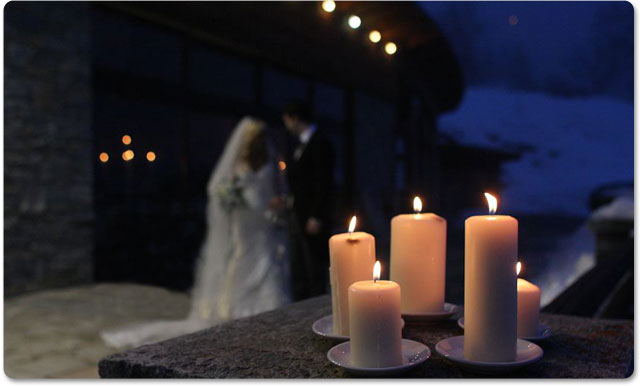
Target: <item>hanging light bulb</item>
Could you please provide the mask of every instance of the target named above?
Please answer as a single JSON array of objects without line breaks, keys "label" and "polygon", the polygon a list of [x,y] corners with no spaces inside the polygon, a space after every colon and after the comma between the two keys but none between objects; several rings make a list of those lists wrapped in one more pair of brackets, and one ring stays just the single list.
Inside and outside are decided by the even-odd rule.
[{"label": "hanging light bulb", "polygon": [[361,19],[357,15],[353,15],[348,18],[348,24],[352,29],[356,29],[360,27],[361,23]]},{"label": "hanging light bulb", "polygon": [[374,43],[378,43],[381,39],[381,34],[379,31],[375,30],[374,30],[369,33],[369,40]]},{"label": "hanging light bulb", "polygon": [[326,12],[330,13],[334,11],[336,7],[336,3],[334,1],[330,0],[326,0],[322,2],[322,9]]},{"label": "hanging light bulb", "polygon": [[385,52],[390,55],[392,55],[396,53],[397,52],[397,48],[396,44],[392,42],[389,42],[385,44]]}]

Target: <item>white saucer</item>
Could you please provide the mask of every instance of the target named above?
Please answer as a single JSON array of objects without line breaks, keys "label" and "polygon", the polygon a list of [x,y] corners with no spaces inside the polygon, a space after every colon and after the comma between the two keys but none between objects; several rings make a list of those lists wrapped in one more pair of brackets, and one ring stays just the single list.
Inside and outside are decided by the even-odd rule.
[{"label": "white saucer", "polygon": [[538,345],[522,339],[517,339],[517,350],[515,362],[486,362],[470,361],[465,359],[463,354],[464,350],[464,336],[460,335],[444,339],[437,343],[435,348],[438,353],[446,358],[468,370],[475,372],[486,374],[491,374],[505,372],[515,370],[534,363],[541,359],[543,355],[543,351]]},{"label": "white saucer", "polygon": [[430,349],[422,343],[406,339],[402,339],[402,348],[403,364],[398,366],[381,368],[364,368],[355,366],[351,364],[350,355],[350,341],[339,344],[331,348],[327,353],[327,358],[334,364],[350,372],[361,375],[378,376],[395,374],[406,371],[425,361],[430,357],[431,353]]},{"label": "white saucer", "polygon": [[[333,329],[333,320],[332,315],[328,315],[317,320],[313,323],[312,328],[313,332],[321,336],[329,339],[340,340],[340,341],[349,340],[349,336],[334,334]],[[405,320],[401,319],[401,328],[404,328],[405,324]]]},{"label": "white saucer", "polygon": [[449,303],[445,303],[442,311],[433,312],[417,313],[403,313],[402,317],[408,321],[406,322],[426,322],[437,321],[441,320],[448,319],[459,311],[460,307],[457,305]]},{"label": "white saucer", "polygon": [[[551,336],[551,329],[547,326],[543,324],[539,324],[538,329],[538,333],[536,336],[530,337],[518,337],[518,338],[534,342],[545,340]],[[457,323],[460,328],[464,329],[464,317],[458,319]]]}]

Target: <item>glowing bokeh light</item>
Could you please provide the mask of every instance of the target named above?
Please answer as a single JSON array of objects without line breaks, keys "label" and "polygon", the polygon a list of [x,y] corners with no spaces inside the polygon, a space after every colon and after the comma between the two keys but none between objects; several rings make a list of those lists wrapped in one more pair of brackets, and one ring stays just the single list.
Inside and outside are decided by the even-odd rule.
[{"label": "glowing bokeh light", "polygon": [[374,43],[378,43],[381,39],[382,37],[380,32],[376,30],[374,30],[369,33],[369,40]]},{"label": "glowing bokeh light", "polygon": [[103,152],[99,154],[99,160],[103,163],[104,163],[108,162],[109,158],[109,157],[108,153],[104,152]]},{"label": "glowing bokeh light", "polygon": [[348,24],[352,29],[356,29],[360,27],[361,23],[361,20],[358,16],[354,15],[353,15],[348,18]]},{"label": "glowing bokeh light", "polygon": [[385,46],[385,52],[390,55],[392,55],[396,53],[397,52],[397,48],[396,44],[392,42],[388,42]]},{"label": "glowing bokeh light", "polygon": [[128,162],[134,158],[134,152],[131,150],[127,150],[123,152],[122,155],[123,160]]},{"label": "glowing bokeh light", "polygon": [[326,0],[322,2],[322,9],[327,12],[330,13],[334,11],[336,7],[336,3],[334,1],[330,0]]},{"label": "glowing bokeh light", "polygon": [[148,153],[147,151],[146,157],[149,162],[154,162],[156,159],[156,155],[153,151],[149,151]]},{"label": "glowing bokeh light", "polygon": [[123,135],[122,139],[122,143],[126,145],[127,145],[131,144],[132,140],[131,136],[127,135]]}]

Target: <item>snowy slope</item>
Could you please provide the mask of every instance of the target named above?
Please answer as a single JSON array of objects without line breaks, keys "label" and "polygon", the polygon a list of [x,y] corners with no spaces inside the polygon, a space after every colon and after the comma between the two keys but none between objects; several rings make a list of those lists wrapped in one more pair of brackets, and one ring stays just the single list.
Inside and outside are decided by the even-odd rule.
[{"label": "snowy slope", "polygon": [[591,97],[566,99],[539,93],[483,88],[469,88],[461,105],[456,111],[440,117],[439,126],[441,131],[452,136],[462,143],[499,148],[512,148],[518,144],[525,144],[533,146],[532,150],[524,153],[521,159],[504,165],[503,180],[506,184],[506,190],[500,193],[500,212],[516,213],[563,212],[569,214],[584,215],[588,214],[587,201],[592,190],[603,183],[633,180],[634,133],[632,104],[605,97]]}]

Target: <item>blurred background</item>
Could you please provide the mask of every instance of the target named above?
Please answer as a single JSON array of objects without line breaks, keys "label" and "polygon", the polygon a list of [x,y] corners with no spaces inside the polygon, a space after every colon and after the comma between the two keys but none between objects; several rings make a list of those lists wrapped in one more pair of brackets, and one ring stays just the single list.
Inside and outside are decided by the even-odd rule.
[{"label": "blurred background", "polygon": [[519,254],[525,267],[521,275],[542,288],[545,311],[593,317],[633,318],[633,7],[624,2],[144,2],[56,3],[11,2],[5,7],[4,108],[4,221],[5,370],[10,377],[96,377],[96,361],[112,351],[102,343],[96,333],[105,327],[152,318],[180,318],[186,314],[195,260],[205,233],[206,183],[232,129],[248,113],[263,116],[282,155],[291,147],[280,118],[283,105],[295,97],[308,100],[314,107],[320,127],[329,135],[336,150],[334,232],[343,232],[352,213],[359,215],[359,229],[375,234],[378,257],[388,268],[390,217],[410,212],[413,195],[422,196],[426,211],[437,213],[448,220],[447,302],[463,303],[464,218],[487,211],[482,192],[489,191],[499,197],[499,212],[519,219]]}]

